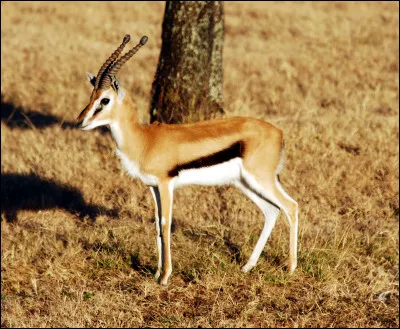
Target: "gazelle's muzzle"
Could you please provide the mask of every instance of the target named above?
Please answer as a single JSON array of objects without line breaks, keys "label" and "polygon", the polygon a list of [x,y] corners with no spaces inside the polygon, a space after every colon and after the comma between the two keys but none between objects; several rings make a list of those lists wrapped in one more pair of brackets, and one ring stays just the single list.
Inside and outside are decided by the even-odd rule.
[{"label": "gazelle's muzzle", "polygon": [[90,103],[89,105],[85,107],[84,109],[79,115],[76,120],[76,124],[78,128],[83,128],[83,125],[82,125],[85,118],[90,108],[90,107],[88,106],[92,104]]}]

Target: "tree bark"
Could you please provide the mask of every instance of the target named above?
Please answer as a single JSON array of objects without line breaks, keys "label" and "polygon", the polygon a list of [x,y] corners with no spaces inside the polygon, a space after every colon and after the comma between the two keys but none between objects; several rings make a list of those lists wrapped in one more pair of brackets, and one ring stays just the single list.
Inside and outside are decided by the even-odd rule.
[{"label": "tree bark", "polygon": [[162,29],[162,45],[157,69],[152,87],[152,101],[150,111],[150,120],[168,123],[176,123],[191,122],[218,117],[223,114],[222,73],[222,59],[224,27],[223,1],[167,1],[166,4]]}]

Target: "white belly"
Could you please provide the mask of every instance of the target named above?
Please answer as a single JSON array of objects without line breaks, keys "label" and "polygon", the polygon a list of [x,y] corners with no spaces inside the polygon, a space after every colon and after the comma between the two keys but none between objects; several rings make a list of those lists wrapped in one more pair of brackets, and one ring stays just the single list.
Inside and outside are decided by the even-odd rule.
[{"label": "white belly", "polygon": [[[185,185],[222,185],[231,184],[240,179],[242,168],[242,159],[238,158],[235,158],[226,162],[208,167],[194,169],[182,170],[174,180],[174,187],[184,186]],[[156,176],[141,172],[139,165],[135,162],[130,160],[124,153],[117,149],[115,154],[120,158],[122,166],[128,173],[128,174],[134,178],[140,179],[144,184],[152,186],[157,186],[159,181]]]},{"label": "white belly", "polygon": [[187,185],[224,185],[233,183],[239,179],[240,179],[242,167],[242,160],[239,158],[235,158],[231,160],[220,164],[218,164],[213,166],[194,169],[183,170],[178,173],[180,174],[176,177],[174,186],[177,187]]}]

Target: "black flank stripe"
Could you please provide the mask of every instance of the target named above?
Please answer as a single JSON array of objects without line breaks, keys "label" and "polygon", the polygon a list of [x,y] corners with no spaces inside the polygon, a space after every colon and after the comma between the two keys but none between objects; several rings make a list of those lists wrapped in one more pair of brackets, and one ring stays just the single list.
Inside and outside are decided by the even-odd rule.
[{"label": "black flank stripe", "polygon": [[178,175],[180,170],[196,169],[211,166],[225,162],[237,157],[242,157],[244,149],[244,144],[242,141],[238,141],[227,148],[223,150],[209,155],[204,157],[199,158],[190,162],[178,165],[172,169],[168,173],[169,177],[174,177]]}]

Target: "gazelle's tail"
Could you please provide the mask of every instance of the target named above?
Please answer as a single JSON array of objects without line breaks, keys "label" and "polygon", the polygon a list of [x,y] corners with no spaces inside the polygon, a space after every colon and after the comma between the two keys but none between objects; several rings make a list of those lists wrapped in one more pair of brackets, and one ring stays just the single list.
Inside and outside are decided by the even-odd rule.
[{"label": "gazelle's tail", "polygon": [[276,172],[277,176],[280,173],[284,166],[285,156],[285,150],[284,141],[282,137],[281,151],[281,155],[280,159]]}]

